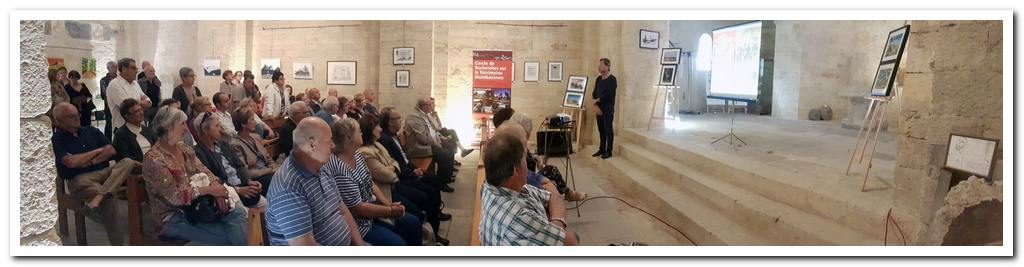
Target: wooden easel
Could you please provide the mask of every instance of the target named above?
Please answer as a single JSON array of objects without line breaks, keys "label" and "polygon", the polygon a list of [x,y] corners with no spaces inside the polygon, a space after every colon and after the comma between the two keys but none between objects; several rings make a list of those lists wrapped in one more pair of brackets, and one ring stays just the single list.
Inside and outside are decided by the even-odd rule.
[{"label": "wooden easel", "polygon": [[[867,96],[864,98],[870,100],[867,111],[859,129],[857,140],[851,155],[845,174],[848,176],[853,163],[854,158],[858,158],[858,164],[863,164],[865,154],[868,154],[868,160],[865,166],[864,176],[861,191],[864,192],[866,188],[866,183],[872,166],[873,156],[877,146],[878,139],[884,120],[885,111],[887,110],[888,104],[898,99],[900,88],[894,86],[892,96]],[[870,142],[871,148],[870,153],[866,153]],[[873,136],[871,126],[875,126]],[[895,101],[899,109],[899,102]],[[862,138],[865,141],[861,143]]]},{"label": "wooden easel", "polygon": [[[671,92],[667,91],[678,87],[676,86],[658,86],[654,100],[652,102],[650,115],[649,120],[647,126],[647,130],[650,130],[651,124],[654,119],[666,119],[670,118],[666,116],[656,115],[655,112],[659,102],[661,102],[664,106],[665,102],[659,101],[659,97],[662,90],[666,91],[666,98],[670,97],[670,93]],[[678,116],[674,115],[670,117],[675,120]],[[668,109],[668,107],[665,108]]]},{"label": "wooden easel", "polygon": [[575,144],[578,144],[579,142],[580,131],[583,120],[583,116],[586,108],[580,107],[581,108],[567,107],[562,106],[562,113],[568,114],[573,122],[573,126],[571,130],[571,137],[572,141],[573,149],[575,149]]}]

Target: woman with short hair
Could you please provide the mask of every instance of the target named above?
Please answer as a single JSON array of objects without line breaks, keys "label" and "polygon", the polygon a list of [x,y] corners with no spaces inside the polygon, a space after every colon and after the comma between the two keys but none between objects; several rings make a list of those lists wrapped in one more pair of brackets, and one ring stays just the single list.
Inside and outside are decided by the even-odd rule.
[{"label": "woman with short hair", "polygon": [[82,77],[78,71],[72,70],[67,75],[70,82],[64,85],[64,89],[69,99],[69,102],[77,108],[80,114],[81,126],[91,126],[91,116],[96,107],[92,102],[93,96],[88,87],[79,81]]}]

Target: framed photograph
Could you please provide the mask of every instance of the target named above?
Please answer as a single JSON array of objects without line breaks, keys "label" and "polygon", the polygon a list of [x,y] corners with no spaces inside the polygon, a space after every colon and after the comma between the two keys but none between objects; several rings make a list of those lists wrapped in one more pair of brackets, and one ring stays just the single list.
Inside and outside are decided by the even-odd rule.
[{"label": "framed photograph", "polygon": [[656,31],[652,31],[646,30],[641,29],[639,33],[639,47],[646,49],[658,49],[660,40],[660,33]]},{"label": "framed photograph", "polygon": [[896,73],[896,62],[892,62],[888,63],[880,64],[876,72],[876,75],[873,81],[871,92],[871,96],[889,96],[891,92],[892,87]]},{"label": "framed photograph", "polygon": [[999,140],[985,138],[973,137],[962,135],[950,134],[948,143],[947,154],[943,168],[964,172],[977,176],[987,178],[991,178],[995,159],[995,152],[998,146]]},{"label": "framed photograph", "polygon": [[327,61],[327,84],[332,85],[356,85],[357,69],[357,61]]},{"label": "framed photograph", "polygon": [[567,91],[564,98],[563,105],[565,107],[577,108],[581,108],[583,104],[584,98],[584,94],[580,92],[573,92]]},{"label": "framed photograph", "polygon": [[222,72],[219,59],[206,59],[203,62],[202,70],[203,69],[204,76],[220,76]]},{"label": "framed photograph", "polygon": [[404,88],[408,88],[410,85],[411,74],[410,70],[396,70],[395,81],[396,87]]},{"label": "framed photograph", "polygon": [[539,62],[524,62],[524,67],[523,82],[537,82],[539,79]]},{"label": "framed photograph", "polygon": [[659,85],[674,85],[675,83],[677,65],[662,65],[661,76],[660,74]]},{"label": "framed photograph", "polygon": [[300,80],[313,80],[313,64],[306,62],[299,62],[297,63],[293,63],[293,69],[292,67],[293,75],[293,79]]},{"label": "framed photograph", "polygon": [[261,66],[260,71],[262,79],[272,79],[272,74],[276,71],[280,71],[280,65],[281,67],[280,59],[261,59]]},{"label": "framed photograph", "polygon": [[413,47],[397,47],[393,49],[393,65],[414,65],[415,56]]},{"label": "framed photograph", "polygon": [[588,77],[584,76],[570,75],[567,84],[566,91],[585,93],[586,88],[588,79]]},{"label": "framed photograph", "polygon": [[908,39],[910,25],[906,25],[890,32],[887,39],[882,55],[881,63],[899,59],[903,53]]},{"label": "framed photograph", "polygon": [[675,65],[679,64],[680,60],[681,52],[682,52],[681,48],[663,48],[661,58],[661,64],[670,64]]},{"label": "framed photograph", "polygon": [[548,81],[561,81],[562,79],[562,69],[563,63],[559,61],[555,62],[549,62],[548,65]]}]

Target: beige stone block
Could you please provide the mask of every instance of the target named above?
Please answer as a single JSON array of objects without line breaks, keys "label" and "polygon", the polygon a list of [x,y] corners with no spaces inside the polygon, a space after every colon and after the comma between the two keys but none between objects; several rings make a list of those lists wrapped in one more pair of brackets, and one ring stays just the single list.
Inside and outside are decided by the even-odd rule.
[{"label": "beige stone block", "polygon": [[22,119],[20,124],[21,134],[19,191],[21,203],[20,210],[20,237],[40,234],[54,227],[57,217],[57,208],[55,194],[55,186],[56,170],[51,138],[52,130],[49,120],[44,117]]},{"label": "beige stone block", "polygon": [[20,80],[20,117],[23,118],[35,117],[48,111],[51,105],[51,92],[47,77],[47,65],[43,49],[46,44],[45,37],[43,33],[43,21],[21,21],[20,30],[21,39],[19,45],[21,50],[20,69],[21,67]]}]

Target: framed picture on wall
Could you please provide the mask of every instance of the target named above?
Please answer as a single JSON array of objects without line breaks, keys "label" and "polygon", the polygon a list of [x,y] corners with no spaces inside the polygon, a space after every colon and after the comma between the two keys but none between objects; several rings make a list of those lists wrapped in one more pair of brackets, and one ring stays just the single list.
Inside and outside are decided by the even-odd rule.
[{"label": "framed picture on wall", "polygon": [[280,65],[281,67],[280,59],[263,59],[259,62],[261,62],[261,66],[260,71],[262,79],[272,79],[272,74],[276,71],[280,71]]},{"label": "framed picture on wall", "polygon": [[404,88],[408,88],[410,85],[411,75],[410,70],[396,70],[395,81],[396,87]]},{"label": "framed picture on wall", "polygon": [[570,75],[568,80],[566,89],[567,91],[585,93],[588,77],[584,76]]},{"label": "framed picture on wall", "polygon": [[659,85],[674,85],[675,83],[677,65],[662,65],[661,76],[660,74]]},{"label": "framed picture on wall", "polygon": [[663,48],[661,58],[661,64],[670,64],[675,65],[679,64],[680,60],[681,52],[681,48]]},{"label": "framed picture on wall", "polygon": [[293,74],[293,78],[297,80],[313,80],[313,64],[308,62],[297,62],[293,64],[293,69],[292,67]]},{"label": "framed picture on wall", "polygon": [[882,56],[881,62],[885,62],[898,59],[902,54],[906,44],[910,26],[906,25],[890,32],[886,41]]},{"label": "framed picture on wall", "polygon": [[414,65],[415,56],[413,47],[397,47],[393,49],[393,65]]},{"label": "framed picture on wall", "polygon": [[523,82],[537,82],[539,79],[539,62],[524,62],[524,67]]},{"label": "framed picture on wall", "polygon": [[357,61],[327,61],[327,83],[330,85],[356,85],[357,69]]},{"label": "framed picture on wall", "polygon": [[977,176],[985,178],[991,178],[994,169],[995,155],[999,140],[954,134],[950,134],[948,143],[947,154],[944,165],[946,169],[964,172]]},{"label": "framed picture on wall", "polygon": [[557,61],[555,62],[549,62],[548,65],[548,81],[561,81],[562,79],[563,62]]},{"label": "framed picture on wall", "polygon": [[219,59],[207,59],[203,61],[203,67],[202,65],[204,76],[220,76],[222,72]]},{"label": "framed picture on wall", "polygon": [[580,92],[576,92],[566,91],[563,103],[563,107],[581,108],[583,104],[584,98],[584,94]]},{"label": "framed picture on wall", "polygon": [[871,96],[887,96],[890,94],[896,73],[896,62],[891,62],[889,63],[880,64],[876,72],[876,75],[873,81],[871,92]]},{"label": "framed picture on wall", "polygon": [[646,49],[658,49],[660,40],[660,33],[656,31],[652,31],[646,30],[641,29],[639,33],[639,47]]}]

